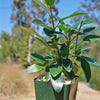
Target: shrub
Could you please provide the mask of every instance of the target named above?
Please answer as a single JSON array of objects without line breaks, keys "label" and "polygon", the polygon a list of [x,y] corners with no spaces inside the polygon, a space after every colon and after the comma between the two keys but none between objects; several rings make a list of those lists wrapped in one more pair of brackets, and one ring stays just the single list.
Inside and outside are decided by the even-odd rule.
[{"label": "shrub", "polygon": [[[90,82],[90,86],[94,89],[100,90],[100,76],[99,78],[100,74],[100,68],[92,68],[92,76]],[[96,74],[93,74],[94,73]]]}]

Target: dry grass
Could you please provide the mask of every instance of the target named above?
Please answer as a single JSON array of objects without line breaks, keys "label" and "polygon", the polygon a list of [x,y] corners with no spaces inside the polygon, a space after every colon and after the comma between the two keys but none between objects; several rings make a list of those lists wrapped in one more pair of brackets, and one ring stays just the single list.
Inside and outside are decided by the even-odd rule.
[{"label": "dry grass", "polygon": [[[33,86],[32,88],[33,84],[33,76],[31,77],[30,75],[30,77],[24,72],[25,71],[18,66],[20,65],[12,64],[13,65],[9,64],[4,65],[6,64],[1,65],[0,63],[0,100],[12,100],[10,99],[6,99],[11,97],[12,98],[13,98],[16,96],[23,95],[28,95],[32,90],[33,92]],[[12,99],[14,100],[16,99]]]}]

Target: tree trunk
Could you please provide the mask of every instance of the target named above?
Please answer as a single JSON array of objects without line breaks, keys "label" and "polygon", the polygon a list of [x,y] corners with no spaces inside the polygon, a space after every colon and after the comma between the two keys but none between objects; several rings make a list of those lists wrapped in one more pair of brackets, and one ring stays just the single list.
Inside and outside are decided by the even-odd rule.
[{"label": "tree trunk", "polygon": [[28,45],[29,50],[28,48],[28,53],[27,60],[30,65],[31,63],[31,53],[30,48],[31,50],[31,45],[33,37],[32,36],[32,32],[29,36]]}]

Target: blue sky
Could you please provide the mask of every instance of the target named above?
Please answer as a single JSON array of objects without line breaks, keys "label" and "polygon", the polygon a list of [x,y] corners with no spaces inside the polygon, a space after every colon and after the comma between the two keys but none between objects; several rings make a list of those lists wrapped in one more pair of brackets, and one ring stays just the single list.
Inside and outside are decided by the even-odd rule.
[{"label": "blue sky", "polygon": [[[12,24],[10,18],[12,10],[11,7],[11,5],[13,1],[14,0],[0,0],[0,33],[3,31],[8,31],[6,32],[11,33],[11,30],[13,26],[13,22]],[[57,6],[59,9],[59,15],[57,16],[63,17],[67,16],[67,15],[72,13],[75,12],[80,5],[80,1],[83,1],[81,0],[60,0],[60,2]]]}]

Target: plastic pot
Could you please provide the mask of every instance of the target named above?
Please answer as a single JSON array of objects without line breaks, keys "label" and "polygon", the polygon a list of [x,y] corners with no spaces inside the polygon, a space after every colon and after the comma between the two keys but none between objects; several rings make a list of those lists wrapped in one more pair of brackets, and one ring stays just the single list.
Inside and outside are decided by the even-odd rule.
[{"label": "plastic pot", "polygon": [[42,76],[40,74],[40,76],[34,79],[35,87],[36,100],[76,100],[76,96],[78,83],[78,78],[76,78],[76,82],[74,84],[72,83],[68,85],[64,84],[64,86],[61,92],[59,93],[56,92],[53,88],[50,82],[46,82],[40,81],[40,80]]}]

